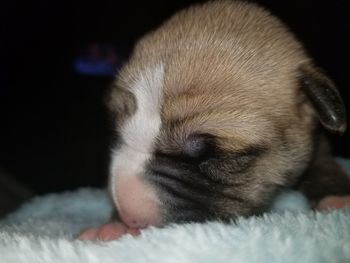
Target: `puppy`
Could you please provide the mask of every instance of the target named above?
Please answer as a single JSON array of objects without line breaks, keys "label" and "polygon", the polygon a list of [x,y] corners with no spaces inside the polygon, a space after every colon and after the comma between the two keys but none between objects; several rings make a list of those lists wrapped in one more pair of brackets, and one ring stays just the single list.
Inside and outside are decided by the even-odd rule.
[{"label": "puppy", "polygon": [[318,69],[291,32],[278,19],[262,8],[254,4],[238,1],[215,1],[201,5],[197,5],[178,13],[160,27],[139,41],[129,61],[120,72],[110,92],[108,106],[113,116],[117,138],[112,151],[109,186],[121,223],[110,223],[100,228],[89,229],[81,234],[80,239],[114,239],[127,232],[137,235],[140,229],[149,226],[163,226],[170,223],[201,222],[212,220],[228,221],[240,216],[256,215],[266,211],[275,195],[282,189],[293,187],[302,191],[310,201],[313,207],[322,209],[332,205],[341,207],[350,203],[350,181],[332,157],[323,133],[327,131],[342,134],[346,128],[346,117],[343,103],[333,82]]}]

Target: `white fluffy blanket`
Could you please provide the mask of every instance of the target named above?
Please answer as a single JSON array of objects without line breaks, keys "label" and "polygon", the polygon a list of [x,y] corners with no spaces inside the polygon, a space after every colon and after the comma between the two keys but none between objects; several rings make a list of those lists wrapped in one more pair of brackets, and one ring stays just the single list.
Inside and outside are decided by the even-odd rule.
[{"label": "white fluffy blanket", "polygon": [[272,211],[260,217],[240,218],[236,223],[224,224],[213,222],[202,224],[172,225],[162,229],[151,228],[143,231],[140,237],[126,236],[119,240],[106,243],[102,242],[80,241],[74,240],[74,236],[83,228],[102,224],[108,219],[112,206],[105,191],[94,189],[81,189],[77,191],[58,194],[53,194],[36,198],[23,206],[0,223],[0,262],[18,263],[65,262],[82,262],[86,263],[105,262],[138,262],[184,263],[191,262],[287,262],[350,262],[350,208],[321,214],[310,211],[302,195],[295,192],[286,193],[277,199]]}]

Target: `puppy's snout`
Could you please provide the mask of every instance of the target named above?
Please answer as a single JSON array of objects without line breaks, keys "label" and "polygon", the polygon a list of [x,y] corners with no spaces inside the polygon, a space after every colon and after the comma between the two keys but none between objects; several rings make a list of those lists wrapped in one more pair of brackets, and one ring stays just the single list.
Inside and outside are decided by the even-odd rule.
[{"label": "puppy's snout", "polygon": [[119,212],[119,214],[123,222],[130,227],[135,228],[144,228],[151,225],[155,226],[159,225],[161,220],[160,216],[159,207],[159,202],[154,191],[150,185],[149,185],[140,178],[136,176],[128,176],[130,177],[119,178],[117,182],[116,196],[117,198],[117,205]]}]

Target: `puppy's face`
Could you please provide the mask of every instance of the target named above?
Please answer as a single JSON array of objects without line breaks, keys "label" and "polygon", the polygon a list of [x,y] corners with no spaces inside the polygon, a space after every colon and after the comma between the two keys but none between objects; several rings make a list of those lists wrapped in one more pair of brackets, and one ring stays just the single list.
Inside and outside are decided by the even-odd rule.
[{"label": "puppy's face", "polygon": [[[222,42],[232,46],[230,35],[218,45],[214,44],[177,48],[185,43],[172,36],[178,36],[178,26],[183,31],[186,27],[173,21],[140,42],[128,64],[123,68],[111,91],[108,104],[114,118],[117,140],[113,147],[110,181],[110,189],[121,219],[130,227],[144,227],[148,225],[163,225],[170,222],[204,221],[218,219],[226,221],[241,215],[257,214],[265,210],[278,188],[290,185],[305,169],[311,157],[313,148],[313,134],[316,124],[316,115],[328,129],[339,131],[344,129],[342,115],[332,109],[342,104],[338,94],[330,81],[315,71],[293,37],[278,31],[285,39],[281,43],[275,41],[275,47],[267,39],[259,41],[259,48],[264,49],[264,43],[269,46],[268,51],[254,53],[253,57],[249,56],[256,44],[248,41],[243,50],[239,49],[246,57],[234,50],[222,48]],[[314,100],[313,92],[323,85],[329,89],[336,100]],[[186,19],[195,24],[197,20],[193,13]],[[200,40],[194,33],[192,44],[203,40],[204,33]],[[211,8],[197,9],[197,17]],[[194,32],[201,32],[201,28],[192,28]],[[208,34],[208,44],[214,38]],[[333,118],[333,123],[328,121]]]}]

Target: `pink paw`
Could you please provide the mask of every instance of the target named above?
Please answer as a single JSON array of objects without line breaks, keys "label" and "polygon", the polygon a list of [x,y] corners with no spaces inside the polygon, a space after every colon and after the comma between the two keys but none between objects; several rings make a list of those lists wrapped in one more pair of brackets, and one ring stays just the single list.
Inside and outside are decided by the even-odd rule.
[{"label": "pink paw", "polygon": [[140,230],[135,228],[130,228],[122,223],[118,222],[112,222],[103,225],[99,227],[91,228],[86,229],[81,232],[77,238],[77,239],[82,240],[92,240],[90,241],[96,240],[109,241],[118,239],[122,236],[126,234],[130,234],[134,236],[138,236],[140,234]]},{"label": "pink paw", "polygon": [[339,209],[343,208],[348,207],[350,206],[350,195],[346,195],[348,196],[328,196],[322,199],[321,200],[318,204],[316,208],[320,211],[328,211],[332,209]]}]

